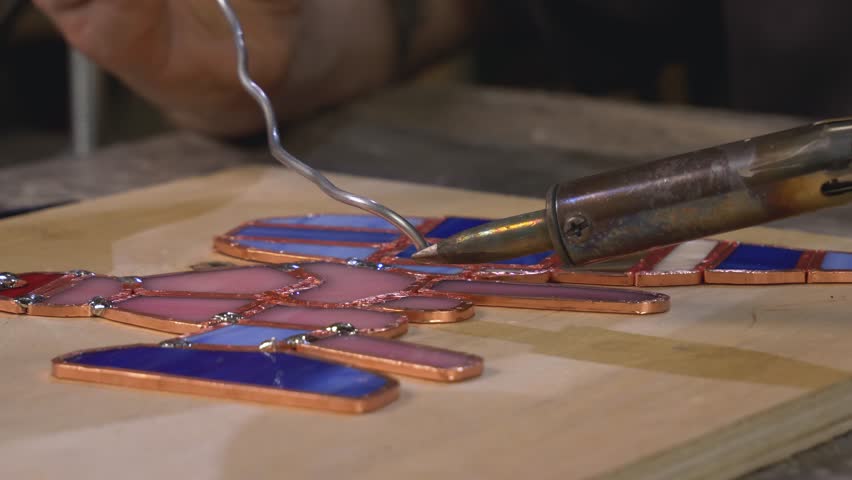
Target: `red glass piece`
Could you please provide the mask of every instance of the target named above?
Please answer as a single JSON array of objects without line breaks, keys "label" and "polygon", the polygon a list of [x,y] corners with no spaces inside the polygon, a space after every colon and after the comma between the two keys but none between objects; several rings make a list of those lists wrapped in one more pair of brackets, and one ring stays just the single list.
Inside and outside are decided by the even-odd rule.
[{"label": "red glass piece", "polygon": [[46,285],[59,278],[63,277],[64,273],[42,272],[33,272],[16,275],[21,279],[27,282],[25,285],[15,288],[0,290],[0,296],[13,299],[26,295],[41,287]]}]

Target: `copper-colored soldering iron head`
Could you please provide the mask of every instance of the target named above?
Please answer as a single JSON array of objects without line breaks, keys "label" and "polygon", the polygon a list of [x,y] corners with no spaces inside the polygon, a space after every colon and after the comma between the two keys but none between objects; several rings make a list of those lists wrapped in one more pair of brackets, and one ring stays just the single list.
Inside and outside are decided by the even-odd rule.
[{"label": "copper-colored soldering iron head", "polygon": [[552,245],[545,220],[545,210],[540,210],[495,221],[467,230],[417,252],[411,257],[418,262],[438,264],[481,263],[518,257],[551,249]]}]

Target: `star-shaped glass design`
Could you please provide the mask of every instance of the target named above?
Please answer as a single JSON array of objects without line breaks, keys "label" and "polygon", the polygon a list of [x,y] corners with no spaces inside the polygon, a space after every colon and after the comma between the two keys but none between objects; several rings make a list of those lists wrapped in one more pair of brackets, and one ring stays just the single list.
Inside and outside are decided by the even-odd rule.
[{"label": "star-shaped glass design", "polygon": [[[621,314],[654,314],[669,310],[669,296],[645,290],[614,287],[688,285],[703,283],[761,284],[852,281],[852,253],[790,249],[702,239],[581,268],[565,269],[550,252],[486,265],[419,265],[410,260],[413,247],[383,220],[363,215],[310,215],[252,221],[214,239],[216,251],[263,264],[247,265],[201,265],[192,270],[141,277],[115,277],[83,271],[61,272],[0,273],[0,312],[59,317],[94,317],[177,335],[156,344],[125,345],[69,353],[53,360],[53,376],[67,379],[353,413],[371,411],[396,399],[399,391],[398,376],[445,382],[467,381],[480,375],[485,363],[479,356],[398,340],[412,324],[459,322],[473,317],[475,305]],[[488,220],[451,217],[410,219],[431,240],[443,238]]]}]

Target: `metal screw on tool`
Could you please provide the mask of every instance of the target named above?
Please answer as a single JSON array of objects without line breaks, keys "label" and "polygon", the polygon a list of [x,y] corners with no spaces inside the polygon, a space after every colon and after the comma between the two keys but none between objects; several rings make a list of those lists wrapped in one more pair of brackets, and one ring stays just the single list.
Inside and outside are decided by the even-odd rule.
[{"label": "metal screw on tool", "polygon": [[574,242],[583,241],[587,239],[591,230],[591,222],[585,217],[581,215],[574,215],[565,220],[563,229],[567,241]]}]

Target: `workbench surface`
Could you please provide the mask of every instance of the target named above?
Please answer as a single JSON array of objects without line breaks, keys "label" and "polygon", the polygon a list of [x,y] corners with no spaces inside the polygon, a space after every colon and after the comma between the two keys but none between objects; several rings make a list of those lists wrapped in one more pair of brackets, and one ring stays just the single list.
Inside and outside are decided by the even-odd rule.
[{"label": "workbench surface", "polygon": [[[825,402],[842,397],[848,369],[845,352],[852,333],[840,320],[849,316],[848,286],[800,287],[712,287],[669,289],[676,307],[666,315],[637,318],[571,314],[529,315],[503,309],[481,309],[475,321],[455,326],[415,329],[409,339],[483,353],[490,368],[478,383],[437,387],[415,382],[398,404],[375,416],[350,419],[192,398],[59,383],[47,378],[50,357],[73,349],[163,337],[95,320],[0,319],[3,357],[9,358],[0,434],[5,466],[20,474],[43,454],[38,472],[92,473],[88,451],[108,458],[96,473],[116,474],[122,462],[137,463],[142,452],[151,455],[149,476],[159,472],[242,473],[286,469],[312,473],[311,459],[277,455],[280,449],[305,450],[290,439],[318,440],[312,428],[328,430],[331,459],[320,452],[323,462],[366,477],[383,470],[401,473],[419,465],[421,474],[464,472],[492,477],[517,473],[520,465],[534,465],[542,477],[620,472],[628,476],[682,464],[686,453],[700,463],[722,462],[715,474],[739,474],[845,431],[836,408],[815,403],[809,418],[820,431],[790,440],[791,401],[834,384]],[[288,146],[325,170],[538,198],[551,182],[777,130],[803,122],[799,119],[676,108],[653,107],[577,97],[468,88],[417,88],[395,91],[348,106],[288,131]],[[206,177],[11,219],[0,223],[4,251],[22,252],[4,261],[3,270],[85,268],[105,273],[144,274],[180,268],[211,257],[210,237],[248,217],[339,209],[291,173],[251,166]],[[5,169],[0,181],[2,209],[95,197],[239,165],[270,165],[263,151],[239,149],[187,134],[170,134],[137,144],[113,146],[87,159],[58,158]],[[341,177],[342,184],[413,214],[470,214],[496,216],[537,208],[542,200]],[[841,208],[734,234],[732,238],[818,248],[830,246],[852,250],[850,208]],[[852,441],[842,438],[777,467],[752,474],[753,479],[780,479],[828,469],[843,472]],[[718,445],[742,440],[765,442],[770,451],[731,460]],[[392,437],[364,451],[358,447],[365,429]],[[204,465],[169,450],[180,443]],[[743,425],[764,433],[752,439],[742,432]],[[611,341],[627,354],[600,350]],[[403,425],[418,431],[419,435],[401,435]],[[168,432],[168,443],[152,437],[157,432]],[[727,359],[728,367],[714,364],[714,356]],[[524,444],[539,444],[542,452],[526,450]],[[355,451],[373,456],[365,459],[351,458]],[[761,365],[760,373],[748,368],[754,361]]]}]

